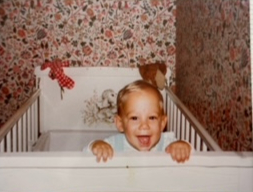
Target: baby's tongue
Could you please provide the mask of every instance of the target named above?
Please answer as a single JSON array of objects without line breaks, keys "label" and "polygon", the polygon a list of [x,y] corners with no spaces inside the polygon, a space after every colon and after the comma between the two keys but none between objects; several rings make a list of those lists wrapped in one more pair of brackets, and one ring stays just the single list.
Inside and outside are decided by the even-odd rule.
[{"label": "baby's tongue", "polygon": [[150,136],[138,136],[138,139],[141,145],[146,146],[148,146],[150,142]]}]

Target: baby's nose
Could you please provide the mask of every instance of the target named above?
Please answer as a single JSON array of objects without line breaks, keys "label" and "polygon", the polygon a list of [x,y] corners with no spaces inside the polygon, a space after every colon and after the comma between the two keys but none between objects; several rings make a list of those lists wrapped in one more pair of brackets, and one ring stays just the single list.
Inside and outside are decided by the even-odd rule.
[{"label": "baby's nose", "polygon": [[147,121],[142,121],[139,128],[142,129],[149,129],[149,125],[148,125]]}]

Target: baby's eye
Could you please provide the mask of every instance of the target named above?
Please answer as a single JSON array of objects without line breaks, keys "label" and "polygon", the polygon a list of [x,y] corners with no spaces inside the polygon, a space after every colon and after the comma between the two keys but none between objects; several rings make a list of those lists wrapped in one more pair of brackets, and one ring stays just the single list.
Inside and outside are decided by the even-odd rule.
[{"label": "baby's eye", "polygon": [[131,116],[130,119],[133,120],[137,120],[138,119],[137,116]]},{"label": "baby's eye", "polygon": [[157,118],[157,116],[150,116],[149,119],[152,120],[156,120]]}]

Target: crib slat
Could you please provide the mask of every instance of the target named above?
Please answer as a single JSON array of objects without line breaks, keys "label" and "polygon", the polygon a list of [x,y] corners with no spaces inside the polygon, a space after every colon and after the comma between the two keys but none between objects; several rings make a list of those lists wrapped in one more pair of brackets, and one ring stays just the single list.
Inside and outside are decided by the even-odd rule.
[{"label": "crib slat", "polygon": [[18,140],[17,142],[18,146],[17,144],[17,150],[18,152],[22,152],[22,119],[19,120],[17,126],[18,124],[17,134],[18,138],[17,136]]},{"label": "crib slat", "polygon": [[27,137],[27,151],[31,151],[31,148],[30,143],[32,135],[31,132],[31,112],[30,107],[27,111],[27,134],[28,132]]},{"label": "crib slat", "polygon": [[22,137],[23,135],[22,139],[23,143],[22,146],[23,144],[22,151],[25,152],[27,151],[27,129],[26,122],[27,124],[26,119],[26,115],[27,117],[26,112],[22,117],[22,129],[23,127],[22,131],[23,129],[23,133]]},{"label": "crib slat", "polygon": [[171,100],[168,96],[167,98],[167,102],[168,100],[167,107],[167,114],[168,118],[167,127],[167,131],[171,131],[171,123],[170,125],[171,121]]},{"label": "crib slat", "polygon": [[185,117],[182,113],[181,115],[181,126],[182,124],[181,129],[181,139],[184,140],[186,139],[185,134],[186,134],[185,131],[186,133],[185,121]]},{"label": "crib slat", "polygon": [[38,122],[38,100],[36,100],[34,104],[34,122],[35,120],[34,126],[35,134],[35,138],[34,142],[38,140],[38,134],[39,136],[38,131],[39,131],[38,128],[39,127]]},{"label": "crib slat", "polygon": [[34,128],[34,105],[32,105],[30,109],[30,124],[31,134],[30,147],[31,147],[34,140],[34,135],[35,135],[34,131],[35,133]]},{"label": "crib slat", "polygon": [[6,150],[7,152],[11,152],[11,144],[12,146],[11,140],[12,130],[7,134],[6,139]]},{"label": "crib slat", "polygon": [[190,125],[188,120],[186,120],[185,126],[186,132],[185,136],[186,134],[186,139],[185,137],[186,141],[190,142]]},{"label": "crib slat", "polygon": [[195,139],[196,137],[196,147],[197,151],[201,151],[201,140],[200,136],[196,134]]},{"label": "crib slat", "polygon": [[4,152],[5,150],[5,138],[1,140],[3,141],[0,142],[0,152]]},{"label": "crib slat", "polygon": [[205,143],[203,141],[203,149],[201,150],[205,151],[208,151],[208,149]]},{"label": "crib slat", "polygon": [[181,139],[181,114],[179,109],[177,107],[177,138],[180,139]]},{"label": "crib slat", "polygon": [[170,113],[171,117],[170,118],[170,131],[174,132],[174,122],[175,118],[174,109],[174,105],[175,104],[171,103],[171,108]]},{"label": "crib slat", "polygon": [[17,152],[17,124],[15,125],[14,126],[12,130],[12,135],[11,139],[12,147],[12,152]]},{"label": "crib slat", "polygon": [[195,129],[190,126],[190,134],[191,140],[191,144],[196,150],[195,141]]},{"label": "crib slat", "polygon": [[173,126],[173,130],[175,133],[176,139],[177,137],[177,109],[176,105],[173,105],[173,122],[174,122]]}]

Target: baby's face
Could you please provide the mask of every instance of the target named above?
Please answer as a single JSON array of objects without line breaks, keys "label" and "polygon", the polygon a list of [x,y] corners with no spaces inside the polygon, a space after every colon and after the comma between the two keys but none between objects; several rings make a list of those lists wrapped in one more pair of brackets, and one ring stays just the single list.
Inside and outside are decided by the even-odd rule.
[{"label": "baby's face", "polygon": [[158,143],[160,139],[161,133],[165,127],[167,120],[167,116],[163,115],[159,100],[156,95],[152,92],[148,91],[141,91],[139,92],[133,92],[128,95],[127,101],[123,104],[122,109],[122,114],[119,118],[121,123],[118,129],[122,132],[124,132],[129,143],[135,148],[140,151],[149,151]]}]

